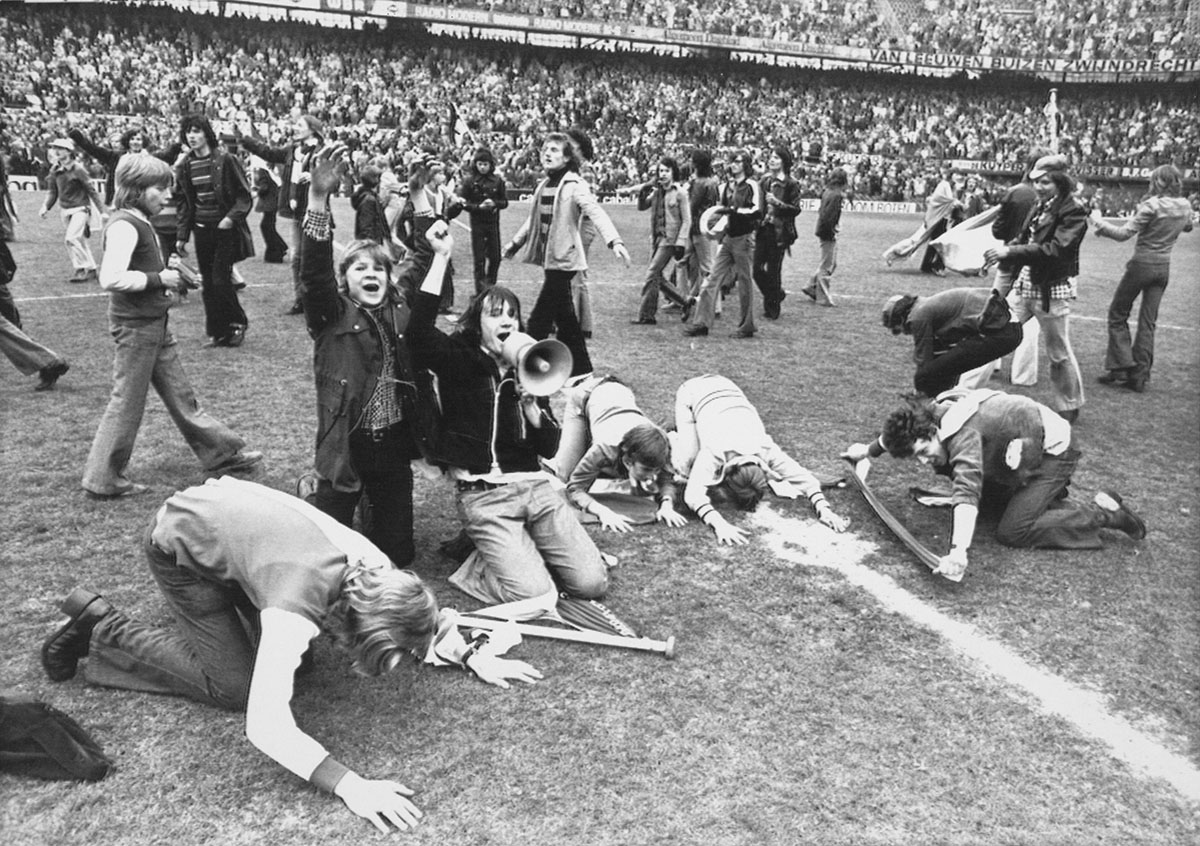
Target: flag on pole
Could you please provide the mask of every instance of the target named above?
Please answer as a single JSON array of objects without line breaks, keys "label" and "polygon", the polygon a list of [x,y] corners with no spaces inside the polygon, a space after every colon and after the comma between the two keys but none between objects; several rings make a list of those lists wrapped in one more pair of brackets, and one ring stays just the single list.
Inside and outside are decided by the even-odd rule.
[{"label": "flag on pole", "polygon": [[1057,105],[1057,88],[1051,88],[1049,94],[1049,99],[1042,111],[1047,120],[1048,131],[1051,147],[1054,151],[1058,151],[1060,133],[1062,126],[1062,117]]},{"label": "flag on pole", "polygon": [[475,143],[474,135],[461,115],[456,105],[451,101],[449,108],[449,125],[454,146],[461,147],[466,142]]}]

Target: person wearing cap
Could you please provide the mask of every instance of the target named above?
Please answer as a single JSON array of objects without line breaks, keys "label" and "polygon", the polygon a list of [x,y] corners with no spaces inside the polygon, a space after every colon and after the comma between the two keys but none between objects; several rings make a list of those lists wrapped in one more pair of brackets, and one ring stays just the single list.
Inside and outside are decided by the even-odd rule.
[{"label": "person wearing cap", "polygon": [[[318,789],[341,799],[349,810],[384,832],[416,826],[422,813],[411,800],[414,791],[390,779],[368,779],[343,764],[298,725],[293,704],[298,683],[312,670],[311,644],[326,630],[357,677],[380,678],[408,663],[464,667],[486,683],[509,689],[511,680],[534,684],[543,674],[525,662],[499,657],[520,640],[517,636],[462,637],[451,609],[440,609],[432,589],[414,572],[394,568],[388,558],[364,537],[292,495],[250,482],[225,476],[172,494],[154,513],[141,541],[148,567],[176,625],[168,628],[137,620],[87,588],[77,587],[58,606],[67,618],[43,643],[40,663],[52,682],[68,682],[82,670],[89,685],[181,697],[226,711],[243,713],[245,739],[272,761]],[[329,707],[334,722],[345,722],[338,710],[346,679],[329,680],[335,701],[322,703],[320,694],[307,696],[304,712]]]},{"label": "person wearing cap", "polygon": [[307,185],[318,153],[324,143],[324,127],[322,122],[313,115],[303,114],[291,121],[291,142],[278,146],[272,146],[245,133],[242,125],[235,123],[235,136],[245,150],[269,163],[284,165],[278,200],[278,216],[292,221],[292,268],[294,301],[288,313],[294,315],[302,314],[301,279],[303,233],[302,228],[308,193]]},{"label": "person wearing cap", "polygon": [[762,195],[766,204],[765,213],[757,229],[753,265],[754,280],[763,298],[765,318],[776,319],[780,316],[781,304],[786,295],[782,288],[782,265],[784,257],[797,238],[796,218],[800,212],[801,192],[799,182],[790,175],[794,157],[785,146],[776,146],[772,150],[767,162],[768,172],[761,179]]},{"label": "person wearing cap", "polygon": [[1068,160],[1056,154],[1039,159],[1030,173],[1038,204],[1032,209],[1020,235],[1014,242],[987,250],[984,257],[987,262],[1006,261],[1019,272],[1014,286],[1018,299],[1014,313],[1021,324],[1036,317],[1045,343],[1054,395],[1052,407],[1070,421],[1075,421],[1085,400],[1079,366],[1069,339],[1070,301],[1076,298],[1076,277],[1079,271],[1079,252],[1088,224],[1087,212],[1073,195],[1074,181],[1068,173]]},{"label": "person wearing cap", "polygon": [[98,281],[97,264],[88,241],[89,220],[93,204],[102,214],[107,208],[95,188],[87,171],[77,160],[75,143],[68,138],[58,138],[51,142],[48,149],[50,164],[47,195],[39,213],[43,218],[58,203],[66,228],[65,240],[74,272],[67,281],[75,284]]},{"label": "person wearing cap", "polygon": [[[1104,364],[1106,372],[1097,379],[1103,384],[1124,387],[1138,393],[1145,392],[1154,358],[1154,337],[1159,306],[1169,280],[1171,252],[1180,234],[1193,229],[1193,213],[1190,202],[1182,196],[1182,176],[1174,165],[1161,165],[1150,174],[1148,193],[1139,203],[1133,217],[1120,226],[1108,223],[1095,208],[1090,214],[1096,235],[1122,241],[1137,237],[1134,252],[1114,293],[1108,311],[1108,341]],[[1136,339],[1132,339],[1128,323],[1134,300],[1141,296]]]},{"label": "person wearing cap", "polygon": [[477,294],[496,283],[501,257],[500,212],[508,206],[507,190],[504,179],[495,172],[496,164],[494,155],[490,149],[481,146],[475,153],[471,161],[470,171],[463,180],[460,195],[463,205],[469,216],[471,227],[471,243],[474,271],[475,290]]},{"label": "person wearing cap", "polygon": [[683,329],[684,335],[691,337],[708,335],[715,320],[717,298],[721,290],[736,285],[739,298],[739,321],[732,338],[751,338],[755,333],[753,309],[754,298],[753,263],[756,230],[764,212],[762,185],[753,178],[753,160],[748,152],[740,151],[727,163],[729,180],[724,187],[715,214],[727,217],[725,231],[715,257],[710,275],[702,285],[700,293],[691,315],[691,322]]},{"label": "person wearing cap", "polygon": [[672,447],[672,460],[679,476],[686,479],[683,501],[715,534],[721,544],[746,544],[748,532],[728,522],[712,503],[710,492],[727,499],[741,510],[753,510],[769,489],[794,497],[797,492],[807,497],[821,523],[838,532],[845,531],[848,521],[836,514],[826,499],[816,477],[778,447],[766,431],[761,417],[740,388],[728,378],[718,375],[705,375],[686,380],[677,391],[675,405],[676,430]]},{"label": "person wearing cap", "polygon": [[941,557],[935,572],[953,581],[962,580],[980,513],[997,516],[996,539],[1005,546],[1034,549],[1102,549],[1101,528],[1121,531],[1138,541],[1146,536],[1145,523],[1114,492],[1101,491],[1090,506],[1068,498],[1067,492],[1080,457],[1069,422],[1045,406],[1027,397],[983,389],[948,391],[935,399],[913,394],[886,418],[882,434],[870,443],[853,443],[842,456],[856,463],[866,461],[861,471],[869,471],[869,460],[887,453],[896,458],[914,458],[951,480],[952,529],[949,552]]},{"label": "person wearing cap", "polygon": [[593,368],[581,326],[571,299],[571,288],[574,276],[588,266],[581,233],[582,222],[586,218],[595,224],[601,237],[614,254],[628,267],[630,258],[620,234],[579,173],[581,162],[579,149],[567,134],[555,132],[548,135],[542,145],[541,160],[546,174],[535,190],[529,216],[506,247],[504,255],[511,258],[524,246],[523,262],[544,268],[543,284],[528,320],[529,334],[541,341],[553,331],[572,353],[573,365],[572,375],[591,373]]},{"label": "person wearing cap", "polygon": [[254,255],[254,246],[247,219],[253,201],[249,182],[238,158],[222,149],[209,120],[200,113],[184,116],[180,124],[180,140],[187,151],[176,169],[176,182],[178,199],[176,253],[185,257],[187,241],[192,237],[201,281],[201,293],[205,311],[205,328],[209,347],[239,347],[244,342],[248,319],[238,297],[234,281],[234,264]]},{"label": "person wearing cap", "polygon": [[886,302],[882,315],[883,325],[895,335],[903,333],[913,338],[915,368],[914,386],[921,394],[933,397],[954,386],[962,374],[1001,357],[1017,347],[1022,337],[1021,324],[1016,321],[1005,299],[996,290],[985,288],[952,288],[927,296],[895,295]]}]

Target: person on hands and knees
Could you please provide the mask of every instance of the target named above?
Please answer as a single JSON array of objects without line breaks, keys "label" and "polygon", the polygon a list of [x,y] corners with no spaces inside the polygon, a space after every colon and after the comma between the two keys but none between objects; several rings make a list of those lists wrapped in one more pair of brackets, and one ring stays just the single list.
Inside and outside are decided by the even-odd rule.
[{"label": "person on hands and knees", "polygon": [[511,679],[533,684],[542,674],[524,662],[501,658],[497,653],[512,644],[483,643],[481,637],[469,645],[458,632],[453,612],[440,610],[432,592],[412,571],[399,570],[367,539],[292,495],[226,476],[173,494],[154,514],[143,541],[149,568],[177,622],[177,629],[164,629],[132,619],[100,596],[78,587],[60,606],[69,619],[42,645],[42,665],[52,682],[73,678],[83,658],[88,682],[105,687],[181,696],[222,709],[245,712],[245,736],[255,747],[297,776],[341,798],[348,808],[383,831],[414,827],[423,814],[412,801],[414,791],[394,780],[366,778],[343,765],[297,726],[291,707],[296,674],[306,650],[323,629],[331,632],[358,675],[372,677],[391,672],[411,658],[423,663],[464,665],[487,683],[507,688]]},{"label": "person on hands and knees", "polygon": [[583,599],[600,599],[608,588],[608,574],[602,555],[538,461],[553,456],[558,447],[560,430],[546,397],[535,397],[520,383],[510,357],[504,356],[505,340],[521,330],[520,302],[512,291],[499,284],[479,293],[463,313],[452,336],[435,327],[440,291],[439,280],[453,245],[445,221],[437,221],[426,234],[436,253],[416,298],[407,336],[414,366],[434,372],[440,387],[440,428],[432,450],[435,461],[446,467],[456,486],[459,516],[475,549],[449,581],[459,589],[487,603],[506,603],[529,600],[529,617],[554,608],[560,593]]},{"label": "person on hands and knees", "polygon": [[598,517],[603,528],[621,532],[630,531],[633,525],[626,516],[592,494],[592,490],[598,481],[612,492],[652,498],[659,504],[655,519],[673,527],[685,526],[686,520],[674,507],[675,488],[667,434],[648,419],[638,406],[631,389],[613,375],[580,377],[568,384],[559,450],[551,464],[559,478],[567,484],[567,496],[577,507]]},{"label": "person on hands and knees", "polygon": [[676,394],[676,440],[671,451],[677,472],[687,480],[683,500],[715,533],[721,544],[745,544],[749,539],[746,531],[728,522],[712,504],[710,491],[728,499],[742,510],[754,510],[769,488],[784,496],[795,496],[796,489],[808,498],[822,524],[840,533],[846,529],[848,521],[835,513],[822,492],[820,483],[814,475],[779,448],[767,432],[757,411],[737,385],[727,378],[719,375],[705,375],[683,382]]},{"label": "person on hands and knees", "polygon": [[952,480],[950,503],[953,510],[951,546],[935,572],[957,582],[964,576],[979,514],[998,515],[996,538],[1002,545],[1019,548],[1060,549],[1097,549],[1103,546],[1100,529],[1120,530],[1137,541],[1145,537],[1146,525],[1114,492],[1100,491],[1090,506],[1069,499],[1066,494],[1081,453],[1073,446],[1071,425],[1051,409],[1027,397],[989,390],[952,390],[931,399],[915,393],[887,417],[882,434],[871,444],[852,444],[843,456],[856,463],[888,453],[897,458],[913,457]]}]

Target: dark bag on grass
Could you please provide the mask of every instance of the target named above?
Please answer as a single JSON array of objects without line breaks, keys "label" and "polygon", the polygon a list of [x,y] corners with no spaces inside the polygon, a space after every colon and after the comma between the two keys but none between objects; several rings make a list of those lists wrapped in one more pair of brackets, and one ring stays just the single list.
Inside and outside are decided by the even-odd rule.
[{"label": "dark bag on grass", "polygon": [[44,703],[32,700],[0,697],[0,770],[43,779],[99,781],[113,769],[113,763],[104,753],[102,749],[78,723],[64,713]]}]

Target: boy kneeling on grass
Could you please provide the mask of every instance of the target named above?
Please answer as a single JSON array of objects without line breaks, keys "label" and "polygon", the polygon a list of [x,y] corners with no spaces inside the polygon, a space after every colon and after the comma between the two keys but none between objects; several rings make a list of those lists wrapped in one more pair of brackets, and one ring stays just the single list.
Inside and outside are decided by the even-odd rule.
[{"label": "boy kneeling on grass", "polygon": [[951,547],[934,572],[958,582],[963,576],[980,509],[1000,512],[996,535],[998,542],[1016,548],[1094,549],[1103,547],[1099,529],[1108,528],[1124,532],[1137,541],[1145,537],[1146,525],[1114,492],[1097,492],[1092,507],[1067,499],[1067,490],[1081,453],[1072,444],[1072,426],[1055,411],[1027,397],[990,390],[950,390],[933,399],[914,394],[887,417],[882,434],[872,444],[853,443],[843,456],[855,462],[889,453],[896,458],[913,457],[953,480],[949,504],[954,508]]},{"label": "boy kneeling on grass", "polygon": [[134,621],[98,595],[79,587],[59,606],[69,619],[42,645],[42,664],[50,680],[59,682],[72,678],[84,657],[88,682],[108,687],[182,696],[223,709],[246,712],[245,733],[252,744],[292,773],[341,798],[349,809],[384,831],[414,827],[422,814],[411,800],[414,791],[395,781],[366,779],[331,757],[320,744],[297,727],[291,707],[295,676],[313,639],[326,627],[349,655],[356,674],[379,677],[408,660],[466,666],[484,681],[507,689],[509,680],[533,683],[542,675],[527,663],[498,657],[511,643],[475,639],[469,646],[458,633],[451,611],[440,612],[432,591],[412,571],[398,570],[369,540],[296,497],[249,482],[226,476],[174,494],[157,511],[145,535],[144,548],[152,574],[178,623],[174,630]]},{"label": "boy kneeling on grass", "polygon": [[721,544],[745,544],[748,539],[747,531],[729,523],[715,508],[710,499],[710,489],[715,489],[742,510],[753,510],[769,488],[788,493],[793,485],[810,500],[820,522],[837,532],[844,532],[849,522],[835,513],[822,492],[820,483],[814,475],[779,448],[768,434],[757,411],[737,385],[722,375],[705,375],[688,380],[678,389],[676,399],[676,440],[672,452],[677,471],[687,479],[683,501],[713,530]]}]

